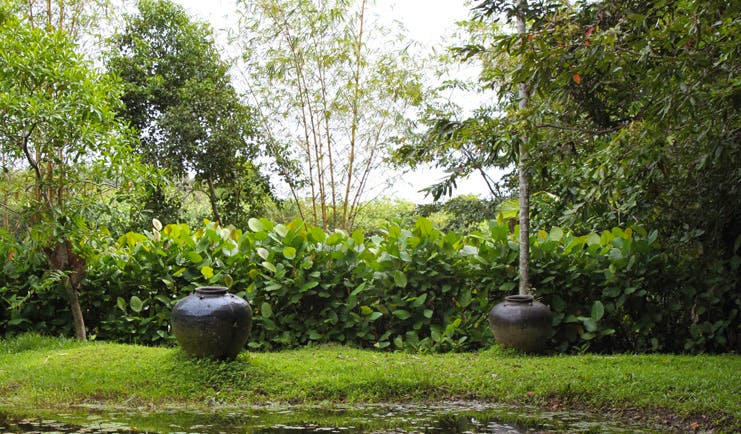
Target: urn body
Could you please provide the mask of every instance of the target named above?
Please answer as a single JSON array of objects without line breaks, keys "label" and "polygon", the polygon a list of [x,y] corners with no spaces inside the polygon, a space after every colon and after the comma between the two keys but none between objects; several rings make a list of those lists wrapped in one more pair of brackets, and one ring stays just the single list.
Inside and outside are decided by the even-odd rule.
[{"label": "urn body", "polygon": [[218,286],[206,286],[197,288],[195,292],[177,302],[172,311],[172,331],[183,350],[188,353],[197,357],[206,357],[231,360],[237,356],[244,346],[250,334],[252,323],[252,311],[247,301],[233,294],[227,292],[227,288]]},{"label": "urn body", "polygon": [[505,301],[495,305],[487,317],[497,343],[504,347],[513,348],[526,353],[542,353],[547,349],[549,340],[552,334],[552,320],[553,314],[547,306],[536,300],[530,295],[514,295],[505,297]]}]

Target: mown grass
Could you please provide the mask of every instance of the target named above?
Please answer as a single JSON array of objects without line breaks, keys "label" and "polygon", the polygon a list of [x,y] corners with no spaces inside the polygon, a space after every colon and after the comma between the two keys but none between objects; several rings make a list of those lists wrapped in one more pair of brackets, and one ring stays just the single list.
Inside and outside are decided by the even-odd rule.
[{"label": "mown grass", "polygon": [[176,348],[158,348],[98,342],[83,343],[67,340],[25,335],[0,342],[0,406],[22,408],[54,408],[83,404],[98,404],[111,406],[172,405],[249,405],[271,403],[365,403],[411,401],[426,402],[451,399],[467,399],[563,408],[588,408],[592,410],[671,415],[686,421],[697,420],[722,431],[741,430],[741,357],[735,355],[695,356],[659,355],[593,355],[536,357],[518,355],[495,348],[478,353],[431,355],[400,353],[385,353],[332,346],[271,353],[243,353],[232,363],[192,359]]}]

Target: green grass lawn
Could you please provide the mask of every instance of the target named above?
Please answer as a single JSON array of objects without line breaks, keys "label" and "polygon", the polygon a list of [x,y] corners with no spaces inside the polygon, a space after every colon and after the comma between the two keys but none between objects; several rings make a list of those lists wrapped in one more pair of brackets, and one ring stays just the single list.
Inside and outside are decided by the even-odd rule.
[{"label": "green grass lawn", "polygon": [[477,353],[431,355],[379,352],[331,346],[270,353],[243,352],[233,363],[192,359],[176,348],[157,348],[99,342],[78,343],[74,341],[26,335],[0,342],[0,408],[58,408],[84,404],[109,406],[174,405],[207,405],[210,401],[235,406],[271,403],[315,404],[328,403],[425,402],[460,399],[530,405],[566,409],[575,408],[668,418],[728,432],[741,429],[741,357],[734,355],[703,356],[637,355],[521,356],[495,348]]}]

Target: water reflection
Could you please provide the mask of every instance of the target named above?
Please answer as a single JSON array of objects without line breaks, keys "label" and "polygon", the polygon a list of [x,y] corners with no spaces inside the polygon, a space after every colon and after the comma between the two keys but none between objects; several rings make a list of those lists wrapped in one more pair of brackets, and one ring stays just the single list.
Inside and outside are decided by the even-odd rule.
[{"label": "water reflection", "polygon": [[546,412],[531,408],[513,407],[471,402],[454,402],[450,403],[427,405],[400,404],[380,405],[313,407],[302,406],[290,407],[215,408],[208,410],[187,410],[152,411],[148,409],[121,411],[102,411],[91,408],[81,409],[61,414],[47,415],[42,418],[0,416],[0,433],[102,433],[135,432],[208,433],[238,432],[258,434],[379,433],[543,433],[587,433],[591,432],[622,433],[656,432],[656,427],[645,427],[599,418],[591,414],[579,412]]}]

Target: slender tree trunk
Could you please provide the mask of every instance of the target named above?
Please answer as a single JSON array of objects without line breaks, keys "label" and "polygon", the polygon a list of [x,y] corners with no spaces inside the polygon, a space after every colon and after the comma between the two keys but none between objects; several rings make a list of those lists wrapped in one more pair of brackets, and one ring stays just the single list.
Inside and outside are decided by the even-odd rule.
[{"label": "slender tree trunk", "polygon": [[86,340],[86,333],[83,314],[76,289],[72,285],[68,283],[65,287],[72,314],[76,340]]},{"label": "slender tree trunk", "polygon": [[[529,258],[529,183],[527,170],[528,150],[528,137],[525,135],[520,142],[518,151],[519,155],[518,167],[520,208],[519,213],[520,226],[519,253],[519,273],[520,277],[519,286],[519,295],[526,295],[530,293]],[[518,4],[517,25],[517,32],[523,36],[526,32],[526,25],[524,16],[524,12],[527,6],[527,0],[519,0]],[[529,103],[529,88],[526,82],[518,84],[519,102],[520,111],[526,109]]]},{"label": "slender tree trunk", "polygon": [[214,221],[221,223],[221,218],[217,208],[217,200],[215,188],[212,179],[209,177],[207,181],[209,190],[209,200],[211,205]]},{"label": "slender tree trunk", "polygon": [[75,335],[78,340],[86,340],[86,333],[84,319],[78,295],[81,279],[85,269],[85,261],[73,252],[71,243],[68,241],[64,241],[47,250],[46,253],[50,263],[54,269],[65,272],[69,272],[68,278],[64,285],[73,320]]},{"label": "slender tree trunk", "polygon": [[60,30],[64,30],[63,26],[64,22],[64,0],[59,0],[58,3],[59,12],[58,23],[58,29]]},{"label": "slender tree trunk", "polygon": [[31,28],[35,28],[34,21],[34,19],[33,0],[28,0],[28,8],[29,24]]},{"label": "slender tree trunk", "polygon": [[[320,190],[320,197],[324,197],[321,172],[322,167],[320,167],[321,161],[317,158],[316,162],[312,154],[311,147],[310,130],[316,152],[317,136],[314,118],[314,114],[310,99],[309,90],[303,75],[303,56],[297,50],[293,41],[289,26],[284,16],[273,15],[274,21],[279,22],[281,26],[281,33],[291,50],[291,62],[295,68],[297,80],[297,88],[301,102],[301,108],[302,126],[304,131],[306,155],[309,171],[309,178],[311,190],[311,199],[314,222],[318,224],[317,189]],[[326,230],[326,205],[322,199],[321,209],[323,213],[323,226]],[[314,164],[316,163],[317,178],[314,177]],[[296,202],[298,206],[300,210],[300,203]]]},{"label": "slender tree trunk", "polygon": [[52,9],[51,0],[47,0],[47,29],[49,32],[52,28]]},{"label": "slender tree trunk", "polygon": [[359,114],[360,82],[360,77],[362,62],[361,53],[363,41],[363,29],[366,1],[362,0],[359,21],[359,27],[356,46],[356,68],[354,76],[354,89],[352,103],[352,119],[350,145],[350,152],[348,156],[348,169],[346,189],[343,206],[342,227],[348,227],[348,210],[350,198],[350,194],[353,178],[353,174]]}]

